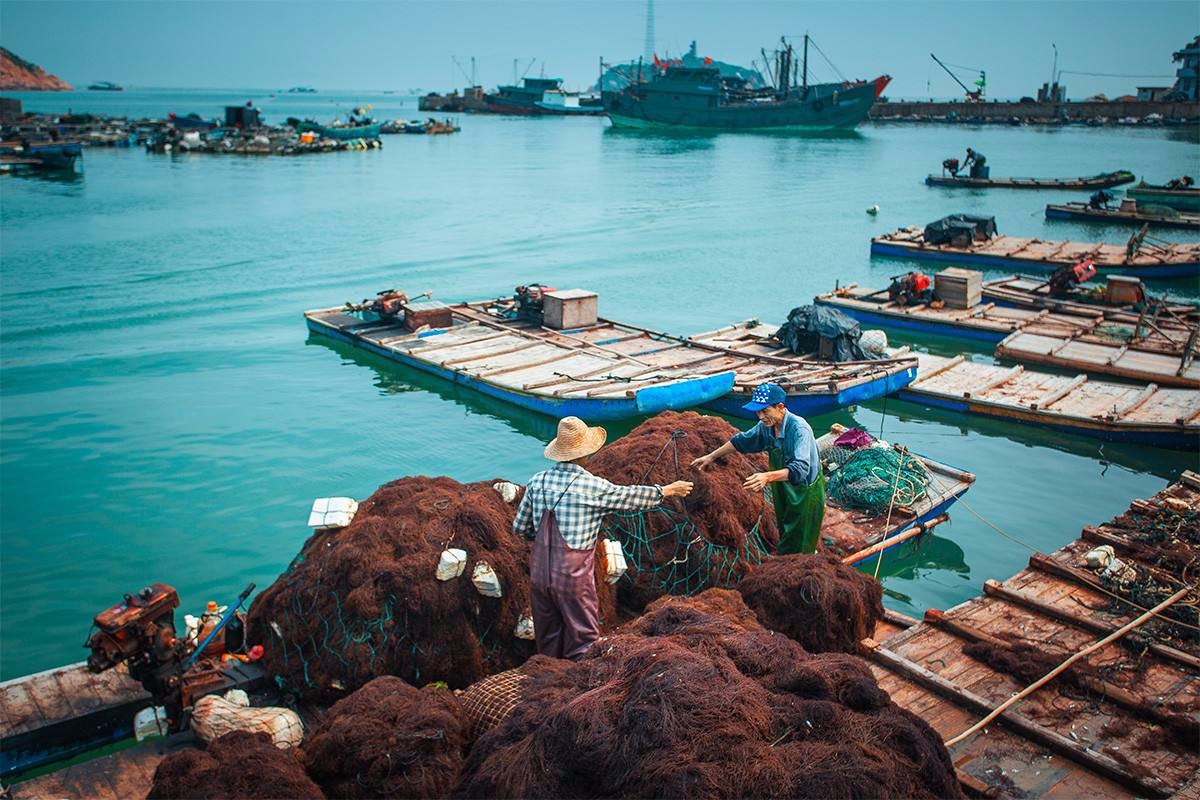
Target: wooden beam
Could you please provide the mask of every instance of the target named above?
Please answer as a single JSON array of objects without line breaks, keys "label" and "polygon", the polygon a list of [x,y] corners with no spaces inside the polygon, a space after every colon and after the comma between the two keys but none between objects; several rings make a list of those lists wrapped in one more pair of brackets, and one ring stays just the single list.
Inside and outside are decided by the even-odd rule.
[{"label": "wooden beam", "polygon": [[534,361],[511,366],[498,368],[475,373],[475,377],[490,377],[498,375],[521,371],[579,355],[579,351],[572,349],[564,349],[564,351],[549,357]]},{"label": "wooden beam", "polygon": [[962,393],[964,398],[970,398],[975,395],[982,394],[1006,383],[1024,372],[1024,365],[1016,365],[1001,375],[991,380],[979,387]]},{"label": "wooden beam", "polygon": [[1140,393],[1135,398],[1124,405],[1116,409],[1109,419],[1114,420],[1118,420],[1127,415],[1141,406],[1159,389],[1158,384],[1151,383],[1146,385]]},{"label": "wooden beam", "polygon": [[[984,593],[1012,603],[1056,620],[1070,624],[1093,633],[1106,635],[1117,631],[1116,627],[1046,602],[1036,597],[1004,586],[994,579],[989,579],[983,585]],[[1200,658],[1172,647],[1154,642],[1139,634],[1135,633],[1117,640],[1133,652],[1139,653],[1146,649],[1162,658],[1175,662],[1193,670],[1200,670]]]},{"label": "wooden beam", "polygon": [[1044,409],[1064,398],[1080,386],[1087,382],[1088,378],[1087,374],[1079,374],[1067,384],[1039,398],[1028,406],[1033,410]]},{"label": "wooden beam", "polygon": [[[1101,753],[1093,751],[1076,742],[1041,725],[1015,711],[1009,711],[995,721],[1012,729],[1024,737],[1146,796],[1167,799],[1172,793],[1172,789],[1156,777],[1135,775],[1114,759]],[[993,703],[868,639],[862,643],[870,660],[976,713],[988,713],[992,711]]]},{"label": "wooden beam", "polygon": [[532,341],[523,343],[514,347],[509,347],[474,355],[444,360],[440,362],[440,366],[445,367],[455,366],[475,361],[485,360],[496,356],[505,355],[534,347],[543,344],[550,344],[546,342]]},{"label": "wooden beam", "polygon": [[950,359],[943,364],[927,372],[922,372],[919,368],[917,377],[910,385],[915,387],[916,385],[924,382],[942,373],[950,370],[957,366],[965,360],[965,356],[961,354]]}]

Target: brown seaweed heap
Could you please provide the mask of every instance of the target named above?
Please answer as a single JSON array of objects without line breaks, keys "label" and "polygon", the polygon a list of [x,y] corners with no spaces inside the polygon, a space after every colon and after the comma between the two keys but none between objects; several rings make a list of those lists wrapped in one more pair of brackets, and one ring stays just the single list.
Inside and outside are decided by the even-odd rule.
[{"label": "brown seaweed heap", "polygon": [[391,675],[377,678],[335,704],[309,738],[305,747],[305,763],[309,776],[319,783],[328,796],[353,800],[359,798],[431,798],[447,796],[456,783],[468,744],[468,720],[456,696],[440,686],[418,689]]},{"label": "brown seaweed heap", "polygon": [[855,653],[861,640],[874,635],[876,624],[883,617],[882,588],[879,582],[828,554],[795,554],[775,557],[754,568],[742,581],[737,589],[763,626],[792,638],[810,652],[837,652]]},{"label": "brown seaweed heap", "polygon": [[748,569],[774,552],[779,540],[774,511],[761,493],[749,493],[741,487],[748,474],[768,469],[765,455],[733,453],[701,471],[690,468],[691,461],[728,441],[738,430],[720,417],[667,411],[647,420],[625,436],[602,449],[587,465],[588,470],[617,484],[667,484],[679,479],[693,481],[693,492],[685,499],[668,499],[659,510],[632,515],[612,514],[606,523],[605,534],[620,541],[630,561],[628,575],[617,585],[620,605],[639,613],[648,603],[665,594],[693,594],[709,587],[733,587]]},{"label": "brown seaweed heap", "polygon": [[151,788],[147,796],[149,800],[269,800],[276,798],[294,798],[298,800],[319,800],[325,797],[322,791],[306,774],[297,752],[275,747],[269,734],[235,731],[214,740],[206,750],[184,749],[167,755],[156,768]]},{"label": "brown seaweed heap", "polygon": [[[285,573],[255,599],[248,616],[248,641],[265,645],[264,668],[308,698],[331,702],[380,675],[391,674],[417,685],[443,680],[454,689],[464,687],[487,675],[519,665],[533,653],[533,642],[515,637],[517,619],[529,609],[529,546],[511,531],[516,507],[506,503],[490,482],[463,484],[445,477],[411,477],[385,484],[361,505],[348,528],[314,533]],[[467,551],[466,571],[457,578],[440,582],[435,575],[441,552],[449,546]],[[503,591],[501,598],[481,596],[470,579],[475,566],[485,561],[497,574]]]},{"label": "brown seaweed heap", "polygon": [[505,721],[478,739],[467,760],[458,794],[469,797],[660,797],[664,798],[817,797],[962,797],[951,761],[938,736],[924,721],[892,704],[862,660],[841,654],[810,655],[796,642],[770,631],[753,628],[747,611],[715,616],[700,609],[707,601],[667,602],[627,626],[625,632],[600,640],[585,657],[560,671],[530,677],[521,688],[525,698]]}]

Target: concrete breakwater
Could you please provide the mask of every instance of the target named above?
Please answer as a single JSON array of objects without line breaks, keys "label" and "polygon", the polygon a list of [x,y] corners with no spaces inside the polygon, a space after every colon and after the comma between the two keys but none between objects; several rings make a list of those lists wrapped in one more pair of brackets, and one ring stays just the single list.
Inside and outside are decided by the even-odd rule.
[{"label": "concrete breakwater", "polygon": [[1123,121],[1135,120],[1137,124],[1186,124],[1200,120],[1200,102],[1124,101],[1087,101],[1052,103],[1006,102],[968,103],[964,102],[888,101],[877,103],[869,113],[870,120],[893,122],[951,122],[981,124],[1012,124],[1016,122],[1036,124],[1119,124]]}]

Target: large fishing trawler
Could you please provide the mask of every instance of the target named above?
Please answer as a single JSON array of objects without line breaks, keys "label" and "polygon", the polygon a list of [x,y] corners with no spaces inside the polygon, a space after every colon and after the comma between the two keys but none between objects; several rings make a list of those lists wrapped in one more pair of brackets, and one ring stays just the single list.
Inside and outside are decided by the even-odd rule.
[{"label": "large fishing trawler", "polygon": [[802,60],[796,62],[792,45],[784,41],[782,49],[775,53],[772,87],[754,88],[743,79],[723,76],[714,66],[684,67],[655,59],[653,65],[639,65],[633,82],[622,91],[604,91],[603,98],[604,109],[615,127],[720,130],[818,130],[854,128],[863,119],[891,79],[885,75],[870,81],[849,81],[809,84],[808,49],[811,40],[805,35]]}]

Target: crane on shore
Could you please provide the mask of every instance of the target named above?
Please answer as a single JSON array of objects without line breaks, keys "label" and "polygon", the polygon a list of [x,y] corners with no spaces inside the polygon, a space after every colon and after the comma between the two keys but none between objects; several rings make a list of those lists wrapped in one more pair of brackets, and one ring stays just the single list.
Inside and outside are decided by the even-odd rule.
[{"label": "crane on shore", "polygon": [[931,58],[964,90],[967,102],[984,102],[984,95],[986,88],[986,75],[985,70],[955,65],[958,69],[970,70],[979,74],[979,78],[974,82],[976,89],[972,90],[952,71],[948,65],[943,62],[934,54],[930,53]]}]

